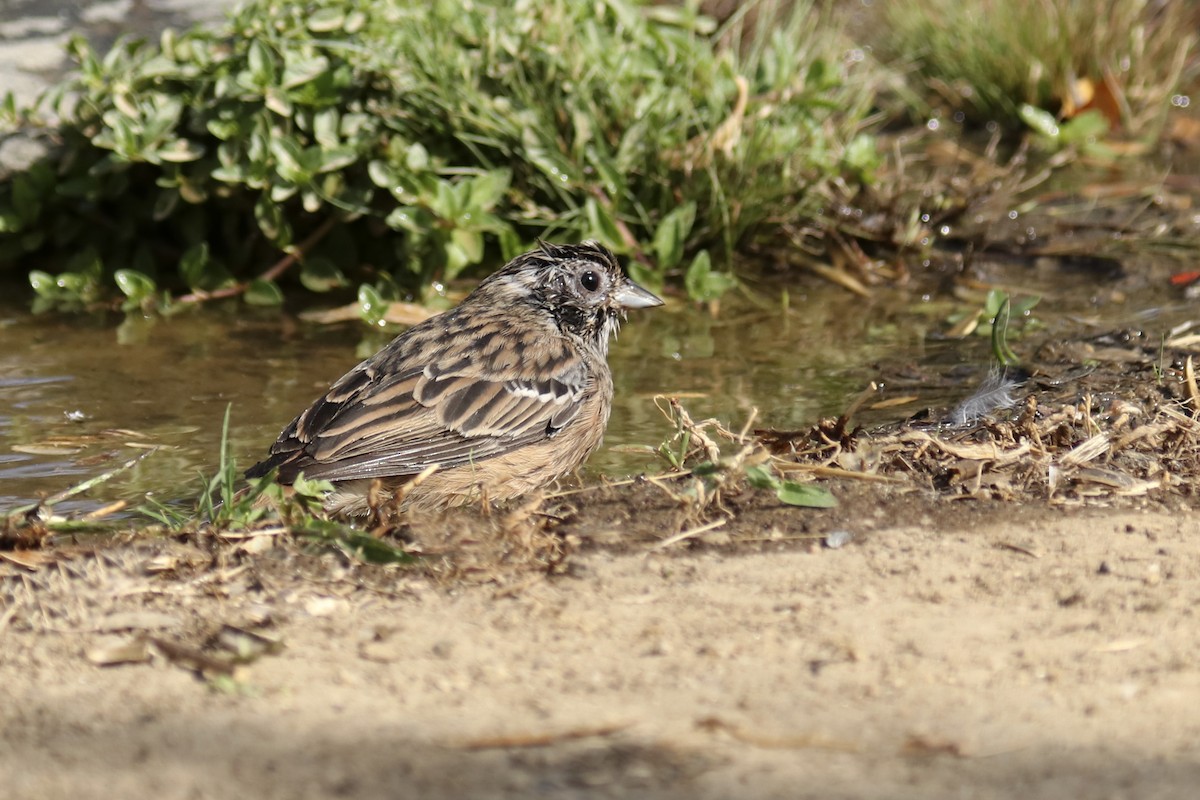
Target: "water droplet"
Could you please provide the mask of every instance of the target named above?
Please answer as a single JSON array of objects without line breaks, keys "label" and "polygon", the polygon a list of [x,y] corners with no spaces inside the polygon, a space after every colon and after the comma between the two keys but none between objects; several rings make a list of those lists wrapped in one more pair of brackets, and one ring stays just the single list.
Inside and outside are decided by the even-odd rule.
[{"label": "water droplet", "polygon": [[846,530],[835,530],[827,534],[823,540],[823,544],[830,549],[838,549],[853,541],[853,534]]}]

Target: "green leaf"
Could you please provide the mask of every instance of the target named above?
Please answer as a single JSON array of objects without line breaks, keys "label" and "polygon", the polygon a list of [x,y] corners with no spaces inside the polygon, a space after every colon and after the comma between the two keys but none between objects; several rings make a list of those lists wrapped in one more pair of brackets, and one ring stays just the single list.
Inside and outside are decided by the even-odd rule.
[{"label": "green leaf", "polygon": [[789,505],[813,508],[829,508],[837,506],[837,501],[830,491],[822,487],[785,480],[781,481],[776,491],[777,498],[782,502]]},{"label": "green leaf", "polygon": [[328,59],[323,56],[307,57],[293,53],[289,53],[286,60],[286,64],[281,81],[281,86],[286,89],[294,88],[314,80],[327,71],[330,65]]},{"label": "green leaf", "polygon": [[[430,160],[428,152],[424,146],[418,142],[412,144],[407,148],[404,161],[406,167],[413,172],[420,172],[428,169]],[[382,188],[391,188],[385,186]]]},{"label": "green leaf", "polygon": [[275,84],[276,59],[269,47],[260,39],[255,39],[251,42],[248,53],[249,78],[251,82],[251,86],[264,89]]},{"label": "green leaf", "polygon": [[326,480],[310,480],[302,474],[297,475],[292,484],[294,491],[299,495],[306,498],[319,499],[329,492],[334,491],[334,485],[330,482]]},{"label": "green leaf", "polygon": [[347,33],[354,34],[361,30],[369,19],[366,14],[360,10],[354,10],[347,14],[343,28]]},{"label": "green leaf", "polygon": [[432,214],[425,209],[415,206],[401,206],[396,208],[385,218],[385,222],[389,227],[399,230],[406,230],[415,234],[420,235],[427,231],[433,226],[435,221]]},{"label": "green leaf", "polygon": [[635,260],[630,260],[627,265],[627,270],[629,275],[634,281],[653,292],[660,292],[663,285],[663,276],[659,273],[648,268],[641,263]]},{"label": "green leaf", "polygon": [[311,291],[322,293],[346,285],[346,280],[342,272],[330,259],[319,256],[313,256],[308,258],[302,263],[300,277],[302,284]]},{"label": "green leaf", "polygon": [[1032,129],[1039,134],[1053,140],[1058,140],[1060,135],[1060,128],[1056,118],[1049,112],[1026,103],[1021,105],[1018,112],[1022,120]]},{"label": "green leaf", "polygon": [[1106,135],[1110,128],[1109,123],[1105,116],[1095,109],[1089,109],[1060,126],[1061,140],[1073,144],[1089,144]]},{"label": "green leaf", "polygon": [[23,228],[23,224],[19,216],[15,211],[0,211],[0,233],[15,233],[20,232]]},{"label": "green leaf", "polygon": [[172,188],[163,188],[158,194],[152,214],[152,218],[156,221],[161,221],[167,218],[175,212],[181,198],[178,189]]},{"label": "green leaf", "polygon": [[776,489],[780,484],[780,480],[771,471],[768,467],[761,465],[746,467],[745,473],[747,480],[753,488],[766,489]]},{"label": "green leaf", "polygon": [[458,196],[453,185],[447,180],[438,180],[434,187],[434,193],[432,197],[424,198],[430,209],[439,217],[444,220],[451,220],[459,216],[462,210]]},{"label": "green leaf", "polygon": [[482,237],[478,232],[459,229],[453,232],[451,236],[446,242],[443,249],[444,257],[442,276],[444,280],[452,280],[456,277],[467,267],[477,262],[476,253],[482,253]]},{"label": "green leaf", "polygon": [[119,269],[114,274],[114,279],[119,289],[132,301],[137,303],[154,294],[157,289],[155,282],[148,276],[141,272],[131,269]]},{"label": "green leaf", "polygon": [[679,264],[682,259],[685,243],[694,223],[697,205],[693,202],[687,202],[668,213],[659,224],[654,236],[653,244],[660,270],[669,270]]},{"label": "green leaf", "polygon": [[532,128],[526,128],[523,132],[522,142],[524,153],[531,163],[540,170],[545,177],[550,179],[556,187],[565,190],[577,183],[577,170],[555,145],[547,145]]},{"label": "green leaf", "polygon": [[589,238],[595,239],[619,252],[623,252],[626,248],[620,232],[607,208],[599,203],[595,197],[588,197],[585,203],[585,215],[589,226],[585,235]]},{"label": "green leaf", "polygon": [[305,165],[303,152],[293,139],[282,138],[271,139],[270,148],[271,152],[275,159],[275,168],[280,177],[291,183],[297,184],[306,183],[312,179],[312,173]]},{"label": "green leaf", "polygon": [[46,272],[38,270],[32,270],[29,274],[29,281],[32,288],[39,297],[50,299],[56,299],[60,294],[57,282],[54,276]]},{"label": "green leaf", "polygon": [[999,312],[1009,301],[1009,296],[1007,292],[993,288],[988,290],[985,300],[984,307],[984,311],[988,317],[995,317]]},{"label": "green leaf", "polygon": [[204,241],[186,250],[180,260],[179,269],[180,275],[186,286],[192,289],[203,288],[207,281],[206,270],[210,260],[208,244]]},{"label": "green leaf", "polygon": [[325,173],[342,169],[358,161],[358,154],[354,147],[342,146],[326,149],[320,151],[321,161],[316,173]]},{"label": "green leaf", "polygon": [[369,178],[375,186],[391,191],[399,185],[399,177],[394,167],[386,161],[380,159],[376,159],[369,162],[367,166],[367,173]]},{"label": "green leaf", "polygon": [[359,287],[358,295],[359,315],[361,319],[369,325],[376,326],[382,324],[389,304],[384,300],[374,286],[364,284]]},{"label": "green leaf", "polygon": [[339,131],[340,125],[340,112],[335,106],[316,113],[313,118],[313,135],[316,142],[324,148],[331,149],[338,146],[340,141]]},{"label": "green leaf", "polygon": [[469,202],[472,210],[491,211],[507,194],[512,179],[512,171],[508,169],[495,169],[473,179],[470,184]]},{"label": "green leaf", "polygon": [[1026,316],[1040,301],[1040,296],[1034,295],[1029,295],[1012,302],[1012,314],[1015,316]]},{"label": "green leaf", "polygon": [[317,33],[325,33],[340,30],[344,26],[346,19],[345,12],[339,7],[326,7],[318,10],[308,16],[307,21],[307,26],[310,31]]},{"label": "green leaf", "polygon": [[860,181],[870,182],[881,161],[876,146],[876,140],[874,136],[866,134],[860,134],[851,141],[844,151],[842,159],[844,165],[855,174]]},{"label": "green leaf", "polygon": [[528,248],[525,242],[523,242],[517,232],[510,226],[506,226],[499,231],[498,235],[502,257],[506,262],[511,260],[527,250]]},{"label": "green leaf", "polygon": [[700,251],[694,258],[685,275],[685,284],[689,297],[698,302],[708,302],[717,299],[736,284],[736,279],[731,275],[712,270],[710,257],[708,251]]},{"label": "green leaf", "polygon": [[1012,366],[1019,363],[1019,359],[1008,344],[1007,337],[1010,318],[1010,303],[1007,295],[1005,295],[1003,301],[993,317],[990,334],[993,353],[998,362],[1003,366]]},{"label": "green leaf", "polygon": [[16,100],[14,93],[10,90],[4,93],[3,100],[0,104],[0,120],[6,125],[16,125],[18,120],[18,114]]},{"label": "green leaf", "polygon": [[283,209],[279,204],[272,201],[270,197],[263,195],[255,202],[254,213],[255,219],[263,235],[277,247],[284,248],[291,244],[292,234],[291,228],[285,217]]},{"label": "green leaf", "polygon": [[31,176],[26,173],[19,173],[12,177],[12,195],[13,207],[20,222],[21,228],[25,227],[36,220],[41,210],[41,202]]},{"label": "green leaf", "polygon": [[56,276],[55,281],[59,289],[68,297],[72,299],[82,299],[82,297],[88,289],[89,281],[88,277],[84,274],[77,272],[63,272]]},{"label": "green leaf", "polygon": [[274,281],[259,279],[254,279],[249,284],[244,294],[245,301],[250,305],[263,306],[280,306],[283,302],[283,293]]},{"label": "green leaf", "polygon": [[170,163],[185,163],[198,160],[206,153],[203,145],[184,139],[177,139],[169,144],[160,146],[157,150],[158,159]]},{"label": "green leaf", "polygon": [[292,115],[293,110],[292,103],[284,93],[273,86],[263,94],[263,104],[277,114],[286,118]]},{"label": "green leaf", "polygon": [[334,547],[364,562],[372,564],[403,564],[412,563],[416,560],[415,556],[392,544],[385,539],[326,520],[311,519],[295,529],[297,533]]},{"label": "green leaf", "polygon": [[484,247],[484,237],[479,231],[460,228],[452,232],[451,240],[461,248],[467,259],[468,265],[478,264],[482,259]]}]

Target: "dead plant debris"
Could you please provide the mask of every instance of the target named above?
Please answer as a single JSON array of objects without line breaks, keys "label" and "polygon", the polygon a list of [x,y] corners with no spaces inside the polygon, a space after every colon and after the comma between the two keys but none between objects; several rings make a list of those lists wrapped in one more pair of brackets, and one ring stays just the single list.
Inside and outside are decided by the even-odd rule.
[{"label": "dead plant debris", "polygon": [[[1194,377],[1189,353],[1165,350],[1162,344],[1116,332],[1095,337],[1089,342],[1049,343],[1038,352],[1039,362],[1021,391],[1025,399],[1017,411],[993,415],[966,426],[933,421],[932,414],[872,430],[849,429],[849,413],[836,420],[824,420],[806,431],[759,430],[754,433],[775,457],[790,462],[781,471],[835,469],[872,478],[893,478],[946,499],[985,499],[1012,502],[1045,501],[1052,504],[1114,503],[1119,498],[1194,498],[1200,475],[1200,427],[1194,409]],[[1102,348],[1120,353],[1120,357],[1091,362],[1087,369],[1080,369],[1079,354]]]}]

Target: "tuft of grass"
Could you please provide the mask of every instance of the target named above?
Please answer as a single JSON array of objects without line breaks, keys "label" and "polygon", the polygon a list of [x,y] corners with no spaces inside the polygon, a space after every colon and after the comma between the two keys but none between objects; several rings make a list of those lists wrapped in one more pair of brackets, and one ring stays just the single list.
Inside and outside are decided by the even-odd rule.
[{"label": "tuft of grass", "polygon": [[[177,507],[165,504],[153,498],[139,509],[142,514],[177,532],[205,525],[217,531],[248,530],[260,526],[284,499],[282,490],[271,474],[252,481],[245,487],[240,486],[242,479],[236,464],[229,451],[229,432],[232,404],[227,404],[223,417],[217,471],[209,478],[202,478],[203,487],[196,501],[194,511],[189,512]],[[298,493],[301,506],[312,496],[319,496],[318,492]]]},{"label": "tuft of grass", "polygon": [[79,38],[69,45],[79,70],[32,110],[7,109],[10,124],[34,128],[56,119],[50,133],[62,143],[53,157],[0,183],[0,268],[33,261],[43,266],[28,276],[41,307],[75,307],[121,299],[126,309],[150,309],[238,294],[251,304],[275,305],[300,288],[314,293],[364,285],[375,307],[512,256],[538,238],[596,239],[633,258],[637,277],[652,286],[678,282],[696,299],[711,300],[730,286],[734,251],[794,226],[820,229],[822,198],[830,185],[868,176],[877,160],[870,137],[874,67],[846,56],[846,44],[817,0],[748,2],[775,22],[751,27],[740,12],[719,27],[692,3],[664,7],[627,0],[474,3],[328,0],[299,4],[252,0],[235,11],[221,28],[165,32],[156,46],[127,39],[102,56]]},{"label": "tuft of grass", "polygon": [[[1041,132],[1046,127],[1039,110],[1069,118],[1090,102],[1130,137],[1149,141],[1158,137],[1172,108],[1171,101],[1196,65],[1195,7],[1187,3],[1148,3],[1143,0],[1118,0],[1100,5],[1067,0],[970,0],[905,0],[887,4],[878,40],[883,56],[910,65],[941,102],[979,122],[995,122],[1008,129],[1022,128],[1022,119]],[[1079,128],[1094,131],[1094,119]]]},{"label": "tuft of grass", "polygon": [[192,514],[152,499],[138,511],[176,533],[196,533],[203,530],[221,537],[233,533],[244,534],[271,528],[283,528],[301,539],[336,549],[363,562],[377,564],[412,563],[415,557],[379,537],[325,517],[321,510],[324,497],[334,487],[327,481],[306,480],[301,474],[287,491],[276,482],[273,473],[245,483],[229,449],[230,403],[224,413],[217,471],[210,477],[202,480],[203,486]]}]

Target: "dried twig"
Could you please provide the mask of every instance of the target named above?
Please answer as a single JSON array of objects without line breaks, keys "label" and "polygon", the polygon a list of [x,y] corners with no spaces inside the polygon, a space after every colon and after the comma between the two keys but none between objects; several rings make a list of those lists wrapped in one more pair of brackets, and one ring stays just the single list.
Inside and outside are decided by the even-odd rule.
[{"label": "dried twig", "polygon": [[[287,253],[273,265],[258,276],[257,281],[272,281],[277,279],[293,265],[299,261],[334,228],[340,219],[332,216],[328,218],[300,243],[289,249]],[[252,282],[247,281],[212,291],[198,290],[177,298],[176,302],[182,304],[191,304],[232,297],[240,295],[247,291]]]}]

